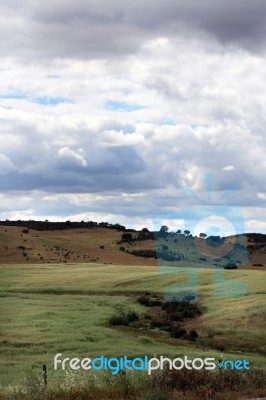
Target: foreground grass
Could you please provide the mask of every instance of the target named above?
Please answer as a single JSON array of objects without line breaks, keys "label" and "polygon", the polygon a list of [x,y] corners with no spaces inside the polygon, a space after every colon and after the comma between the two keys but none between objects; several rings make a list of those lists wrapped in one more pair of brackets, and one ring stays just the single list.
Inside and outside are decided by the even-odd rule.
[{"label": "foreground grass", "polygon": [[107,373],[95,374],[67,373],[64,382],[59,385],[51,385],[45,388],[38,378],[32,374],[28,376],[24,384],[23,388],[17,388],[11,387],[0,390],[0,400],[103,400],[114,399],[121,400],[125,399],[138,400],[233,400],[247,399],[250,396],[264,396],[266,392],[266,374],[259,371],[252,372],[228,371],[211,372],[205,371],[193,371],[184,370],[180,371],[163,371],[157,372],[150,376],[143,372],[135,372],[113,376]]},{"label": "foreground grass", "polygon": [[[162,294],[186,282],[187,275],[186,271],[168,269],[167,274],[159,273],[157,267],[104,265],[96,264],[38,265],[0,265],[0,332],[1,336],[0,347],[1,362],[0,371],[0,382],[1,386],[22,384],[26,373],[30,370],[40,376],[42,364],[47,363],[50,383],[62,382],[64,376],[57,371],[53,371],[53,356],[61,351],[65,357],[106,356],[124,356],[162,355],[173,357],[186,355],[190,357],[214,357],[219,359],[222,351],[225,357],[234,359],[245,358],[251,362],[252,368],[265,368],[265,272],[248,270],[225,271],[225,279],[240,279],[247,289],[247,295],[228,299],[227,281],[222,279],[216,283],[214,296],[213,270],[198,270],[200,304],[205,310],[203,314],[195,323],[200,336],[196,343],[175,339],[170,339],[167,333],[126,328],[115,329],[108,326],[108,320],[113,315],[133,310],[140,315],[147,313],[147,309],[136,303],[135,294],[148,292]],[[91,397],[60,397],[52,388],[51,397],[46,398],[70,399]]]}]

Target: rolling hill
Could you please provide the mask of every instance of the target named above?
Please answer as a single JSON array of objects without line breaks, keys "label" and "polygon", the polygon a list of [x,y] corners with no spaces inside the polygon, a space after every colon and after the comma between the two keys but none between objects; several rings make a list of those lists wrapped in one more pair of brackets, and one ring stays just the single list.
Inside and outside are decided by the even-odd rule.
[{"label": "rolling hill", "polygon": [[[92,262],[127,265],[157,265],[156,257],[159,253],[158,241],[154,241],[154,234],[145,229],[141,231],[130,230],[120,225],[110,225],[106,223],[99,224],[91,222],[87,223],[58,223],[31,221],[0,222],[0,263],[10,264],[31,263],[88,263]],[[240,268],[257,269],[261,270],[266,268],[266,235],[250,233],[241,236],[241,241],[246,244],[247,254],[247,261]],[[204,239],[189,237],[181,234],[174,240],[170,234],[165,240],[170,241],[170,250],[166,245],[168,253],[172,253],[172,249],[176,250],[175,254],[185,254],[181,260],[182,266],[186,266],[188,258],[193,258],[193,247],[196,241],[200,243],[205,243]],[[202,256],[197,266],[206,267],[207,260]],[[236,237],[229,237],[227,242],[234,241]],[[129,235],[129,239],[125,238],[125,232]]]}]

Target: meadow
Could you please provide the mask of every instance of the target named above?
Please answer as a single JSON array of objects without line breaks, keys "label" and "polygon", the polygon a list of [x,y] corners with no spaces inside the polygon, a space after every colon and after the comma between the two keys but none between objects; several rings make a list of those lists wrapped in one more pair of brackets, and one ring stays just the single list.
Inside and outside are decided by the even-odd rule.
[{"label": "meadow", "polygon": [[[94,264],[69,264],[1,265],[0,269],[0,306],[1,362],[0,373],[2,386],[22,384],[29,373],[33,372],[41,376],[42,363],[48,366],[49,382],[62,382],[65,378],[62,372],[53,370],[53,356],[59,352],[68,357],[80,357],[105,355],[118,357],[126,354],[131,357],[162,355],[172,357],[183,356],[220,358],[222,354],[225,358],[238,359],[247,359],[251,364],[251,369],[265,369],[265,320],[265,275],[264,271],[244,270],[222,271],[224,278],[213,283],[215,270],[197,269],[199,285],[199,303],[203,311],[202,315],[186,324],[197,329],[199,336],[195,342],[171,338],[167,332],[130,326],[113,327],[109,325],[109,318],[122,312],[135,311],[142,319],[151,311],[137,302],[138,296],[146,292],[163,297],[166,291],[175,289],[187,281],[190,270],[167,268],[163,274],[154,266],[133,266]],[[236,283],[241,281],[248,291],[244,296],[228,297],[228,282]]]}]

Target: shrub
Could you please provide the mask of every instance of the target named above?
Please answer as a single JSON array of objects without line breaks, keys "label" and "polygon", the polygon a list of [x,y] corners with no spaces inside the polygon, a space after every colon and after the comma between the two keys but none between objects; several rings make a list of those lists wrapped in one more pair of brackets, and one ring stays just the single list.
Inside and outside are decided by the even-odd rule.
[{"label": "shrub", "polygon": [[124,232],[122,235],[121,243],[122,242],[132,242],[133,237],[132,234],[133,233],[128,232]]},{"label": "shrub", "polygon": [[129,311],[126,316],[127,319],[129,323],[131,322],[138,321],[139,319],[139,318],[138,314],[134,311]]},{"label": "shrub", "polygon": [[150,297],[147,295],[143,295],[141,296],[137,299],[138,303],[144,306],[150,307],[151,305]]},{"label": "shrub", "polygon": [[173,301],[168,301],[163,304],[162,309],[167,312],[167,314],[181,313],[183,318],[191,318],[201,314],[201,312],[196,303],[183,302]]},{"label": "shrub", "polygon": [[134,322],[139,320],[139,318],[138,314],[134,311],[129,311],[127,314],[123,313],[119,314],[121,315],[111,317],[109,321],[109,323],[111,326],[122,325],[127,326],[130,324],[128,323]]},{"label": "shrub", "polygon": [[148,307],[152,307],[161,306],[162,304],[161,300],[160,300],[157,298],[151,298],[150,295],[142,295],[137,299],[138,303],[144,306]]},{"label": "shrub", "polygon": [[150,323],[150,327],[153,328],[157,328],[165,330],[169,330],[171,327],[171,323],[168,318],[163,317],[153,318]]},{"label": "shrub", "polygon": [[175,325],[177,326],[172,326],[170,332],[171,337],[176,338],[180,338],[187,334],[187,333],[186,329],[180,326],[181,325]]},{"label": "shrub", "polygon": [[183,313],[181,312],[173,312],[175,313],[169,314],[169,319],[172,321],[182,321],[183,319]]},{"label": "shrub", "polygon": [[150,258],[157,258],[157,252],[155,250],[151,250],[147,249],[148,250],[134,250],[130,252],[129,253],[135,256]]},{"label": "shrub", "polygon": [[220,344],[216,346],[216,349],[219,351],[224,352],[226,350],[224,345],[222,344]]},{"label": "shrub", "polygon": [[188,335],[188,339],[194,341],[198,338],[199,335],[198,334],[196,330],[197,329],[192,328],[194,329],[191,329]]},{"label": "shrub", "polygon": [[123,312],[123,314],[116,316],[111,317],[109,321],[109,324],[112,326],[122,325],[126,326],[130,323],[129,322],[125,314]]},{"label": "shrub", "polygon": [[232,262],[228,262],[224,267],[224,269],[231,270],[236,269],[238,268],[236,264]]}]

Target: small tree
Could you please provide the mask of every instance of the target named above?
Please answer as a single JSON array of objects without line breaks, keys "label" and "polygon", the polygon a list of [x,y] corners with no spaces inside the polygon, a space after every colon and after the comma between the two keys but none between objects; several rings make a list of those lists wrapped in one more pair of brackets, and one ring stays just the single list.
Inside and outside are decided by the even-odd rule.
[{"label": "small tree", "polygon": [[133,237],[132,238],[132,233],[128,232],[124,232],[122,235],[122,242],[129,242],[127,243],[131,242]]},{"label": "small tree", "polygon": [[177,230],[177,232],[175,233],[180,234],[183,232],[180,230],[181,229]]},{"label": "small tree", "polygon": [[199,237],[203,239],[205,239],[207,236],[207,234],[205,233],[200,233]]},{"label": "small tree", "polygon": [[149,229],[145,227],[145,228],[142,229],[142,232],[145,233],[149,233]]},{"label": "small tree", "polygon": [[184,230],[184,234],[187,236],[191,235],[190,234],[190,231],[188,230]]},{"label": "small tree", "polygon": [[160,229],[161,232],[165,232],[166,233],[169,229],[169,227],[165,225],[162,225]]}]

